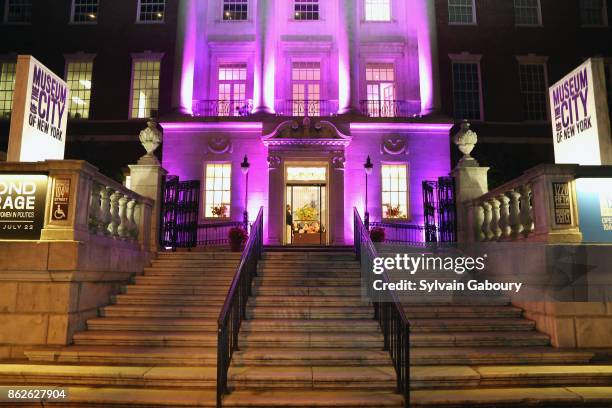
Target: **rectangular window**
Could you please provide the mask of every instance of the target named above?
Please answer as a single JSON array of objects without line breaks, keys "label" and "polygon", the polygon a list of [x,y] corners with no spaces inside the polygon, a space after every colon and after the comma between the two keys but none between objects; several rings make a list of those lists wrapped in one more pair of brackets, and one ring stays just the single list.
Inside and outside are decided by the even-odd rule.
[{"label": "rectangular window", "polygon": [[67,63],[66,81],[71,89],[71,98],[69,108],[69,117],[76,119],[85,119],[89,118],[91,94],[93,62],[89,61],[76,61]]},{"label": "rectangular window", "polygon": [[580,14],[580,21],[583,26],[603,26],[607,24],[606,20],[607,20],[605,4],[604,0],[579,0]]},{"label": "rectangular window", "polygon": [[319,62],[294,62],[292,68],[292,99],[291,103],[293,116],[321,116],[321,75]]},{"label": "rectangular window", "polygon": [[612,64],[610,64],[605,66],[605,75],[607,94],[607,98],[608,106],[610,114],[610,119],[612,122]]},{"label": "rectangular window", "polygon": [[520,85],[522,101],[523,119],[531,121],[546,121],[548,117],[547,114],[547,103],[546,96],[548,87],[546,83],[545,64],[519,64],[520,76]]},{"label": "rectangular window", "polygon": [[9,23],[30,23],[32,15],[32,0],[6,0],[5,21]]},{"label": "rectangular window", "polygon": [[165,0],[139,0],[138,19],[139,22],[163,22],[165,13]]},{"label": "rectangular window", "polygon": [[219,106],[218,110],[219,116],[246,116],[249,112],[249,104],[246,99],[247,64],[221,64],[218,70],[218,94]]},{"label": "rectangular window", "polygon": [[319,8],[319,0],[295,0],[294,5],[294,20],[319,20],[320,15]]},{"label": "rectangular window", "polygon": [[394,64],[390,63],[379,63],[375,64],[366,64],[367,105],[366,110],[368,116],[375,117],[395,117],[395,77]]},{"label": "rectangular window", "polygon": [[388,219],[408,219],[408,199],[407,164],[394,164],[392,165],[382,165],[382,202],[383,218]]},{"label": "rectangular window", "polygon": [[476,22],[475,13],[475,7],[474,0],[448,0],[448,5],[449,23],[456,24],[473,24]]},{"label": "rectangular window", "polygon": [[15,84],[16,68],[16,63],[0,63],[0,119],[8,119],[12,110],[13,96]]},{"label": "rectangular window", "polygon": [[158,113],[159,95],[160,60],[153,60],[144,59],[140,60],[134,60],[133,65],[132,97],[131,114],[131,118],[143,118],[156,117]]},{"label": "rectangular window", "polygon": [[453,87],[454,109],[455,118],[461,120],[465,119],[482,120],[481,106],[480,83],[479,63],[452,63]]},{"label": "rectangular window", "polygon": [[391,21],[391,0],[365,0],[365,21]]},{"label": "rectangular window", "polygon": [[514,7],[515,25],[541,25],[541,17],[539,0],[514,0]]},{"label": "rectangular window", "polygon": [[97,22],[99,2],[98,0],[73,0],[72,21],[74,23],[93,23]]},{"label": "rectangular window", "polygon": [[231,200],[231,163],[211,163],[206,165],[205,218],[226,218],[230,216]]},{"label": "rectangular window", "polygon": [[246,21],[248,18],[248,0],[223,0],[223,20],[228,21]]}]

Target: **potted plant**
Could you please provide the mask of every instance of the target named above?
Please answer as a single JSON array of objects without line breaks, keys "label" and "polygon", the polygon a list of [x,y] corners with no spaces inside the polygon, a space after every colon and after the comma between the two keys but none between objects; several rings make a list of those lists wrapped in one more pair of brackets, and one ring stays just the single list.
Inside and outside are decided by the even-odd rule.
[{"label": "potted plant", "polygon": [[211,210],[214,217],[222,218],[226,218],[227,216],[227,206],[224,204],[222,204],[217,206],[213,206]]},{"label": "potted plant", "polygon": [[380,227],[374,227],[370,232],[370,237],[372,241],[372,242],[379,243],[384,242],[386,237],[385,234],[385,229]]},{"label": "potted plant", "polygon": [[248,233],[242,228],[238,227],[234,227],[229,230],[229,235],[228,233],[230,243],[230,247],[232,251],[236,252],[240,251],[241,248],[248,238]]},{"label": "potted plant", "polygon": [[395,206],[387,205],[387,207],[386,218],[391,219],[395,219],[404,218],[406,217],[402,215],[402,213],[401,209],[399,205]]}]

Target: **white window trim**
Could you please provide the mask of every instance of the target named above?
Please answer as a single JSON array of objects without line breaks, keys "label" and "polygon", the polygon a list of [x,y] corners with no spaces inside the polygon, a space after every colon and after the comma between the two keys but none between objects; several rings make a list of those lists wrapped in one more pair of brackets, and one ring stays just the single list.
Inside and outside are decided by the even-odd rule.
[{"label": "white window trim", "polygon": [[[5,0],[4,11],[3,20],[3,24],[12,25],[30,25],[32,24],[31,20],[30,22],[9,22],[8,19],[9,4],[9,0]],[[34,4],[34,0],[33,0],[31,6],[33,10]]]},{"label": "white window trim", "polygon": [[[451,84],[453,92],[453,102],[454,100],[454,87],[452,75],[452,64],[457,63],[469,63],[476,64],[478,68],[479,84],[479,93],[480,115],[480,119],[470,119],[470,121],[475,122],[484,122],[485,120],[484,102],[483,87],[483,80],[481,66],[482,54],[472,54],[464,52],[460,54],[449,54],[449,58],[451,59]],[[454,113],[454,105],[453,107],[453,115]]]},{"label": "white window trim", "polygon": [[[131,68],[130,84],[129,85],[130,89],[129,96],[129,101],[128,120],[141,120],[144,118],[136,118],[132,117],[133,100],[134,84],[134,74],[135,62],[145,60],[160,61],[160,92],[161,90],[161,74],[162,72],[161,63],[165,53],[155,53],[148,51],[146,51],[142,53],[132,53],[131,56],[132,61]],[[158,108],[159,111],[159,105]]]},{"label": "white window trim", "polygon": [[603,0],[602,2],[603,6],[602,13],[602,24],[580,24],[581,29],[582,28],[607,28],[609,25],[609,18],[608,13],[607,0]]},{"label": "white window trim", "polygon": [[538,22],[535,24],[531,24],[517,23],[516,19],[515,0],[512,0],[513,11],[514,25],[516,27],[543,27],[543,21],[541,4],[541,0],[537,0],[537,6]]},{"label": "white window trim", "polygon": [[323,5],[325,0],[318,0],[317,4],[319,5],[319,18],[316,20],[310,20],[306,19],[302,20],[297,20],[295,17],[295,6],[296,0],[290,0],[290,20],[291,22],[300,23],[313,23],[320,22],[324,21],[323,16]]},{"label": "white window trim", "polygon": [[[86,21],[78,22],[74,21],[75,13],[75,6],[76,8],[75,0],[72,0],[71,5],[71,12],[69,24],[76,25],[94,25],[98,23],[99,12],[99,8],[98,10],[98,14],[96,15],[96,19],[93,21]],[[100,6],[100,2],[98,0],[98,7]]]},{"label": "white window trim", "polygon": [[253,17],[252,8],[252,4],[253,6],[252,0],[248,0],[247,5],[247,20],[224,20],[224,0],[219,0],[218,5],[218,12],[217,10],[218,19],[215,21],[222,23],[228,23],[232,24],[239,23],[252,23],[252,15]]},{"label": "white window trim", "polygon": [[[549,95],[548,88],[549,90],[548,66],[549,56],[538,56],[534,54],[529,54],[524,56],[516,56],[517,61],[520,69],[520,65],[540,65],[544,67],[544,79],[546,107],[546,120],[523,120],[524,123],[547,123],[551,121],[550,114],[550,104]],[[520,85],[520,71],[519,74],[519,87]]]},{"label": "white window trim", "polygon": [[[204,187],[200,190],[201,198],[200,220],[210,222],[226,222],[232,220],[232,198],[234,195],[234,163],[230,160],[212,160],[208,161],[205,161],[203,165],[203,183],[200,184]],[[230,165],[230,201],[228,210],[229,214],[227,218],[213,217],[206,217],[207,202],[206,199],[207,191],[206,187],[207,177],[207,166],[213,164]]]},{"label": "white window trim", "polygon": [[[79,53],[68,54],[64,54],[65,62],[63,79],[67,82],[68,70],[69,63],[86,62],[84,63],[90,62],[93,64],[96,54],[92,54],[88,53],[78,52]],[[93,98],[93,70],[94,68],[92,64],[92,81],[91,79],[92,85],[90,91],[89,110],[89,114],[87,119],[69,119],[72,120],[91,120],[91,110]],[[70,103],[68,107],[70,109]],[[70,114],[68,117],[70,118]]]},{"label": "white window trim", "polygon": [[468,23],[454,22],[450,22],[450,9],[448,0],[446,0],[447,7],[447,11],[449,18],[447,19],[448,25],[453,26],[478,26],[477,13],[475,0],[472,0],[472,22]]},{"label": "white window trim", "polygon": [[[410,181],[411,177],[411,168],[410,163],[406,162],[399,162],[385,161],[381,163],[380,178],[380,195],[381,203],[380,208],[381,214],[380,219],[388,223],[404,223],[412,221],[411,207],[410,198],[411,191],[410,187],[411,187]],[[384,165],[395,166],[402,165],[406,167],[406,218],[386,218],[383,200],[383,183],[382,181],[383,177],[382,166],[386,166]]]},{"label": "white window trim", "polygon": [[145,21],[141,20],[141,0],[138,0],[137,5],[136,22],[134,23],[139,24],[165,24],[167,5],[168,7],[168,1],[164,0],[164,9],[163,18],[160,20]]},{"label": "white window trim", "polygon": [[361,0],[362,5],[360,9],[361,9],[362,15],[360,19],[361,23],[374,24],[383,24],[396,23],[395,15],[394,11],[395,1],[397,0],[389,0],[390,18],[389,20],[367,20],[367,9],[366,0]]}]

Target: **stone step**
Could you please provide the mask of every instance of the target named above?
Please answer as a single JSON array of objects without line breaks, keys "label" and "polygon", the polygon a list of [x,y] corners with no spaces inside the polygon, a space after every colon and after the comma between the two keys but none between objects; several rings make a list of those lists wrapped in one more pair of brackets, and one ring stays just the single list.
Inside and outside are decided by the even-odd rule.
[{"label": "stone step", "polygon": [[265,277],[256,277],[254,281],[256,285],[275,286],[292,286],[296,287],[303,286],[327,286],[360,287],[361,281],[355,278],[332,278],[310,277],[305,278],[291,277],[263,276]]},{"label": "stone step", "polygon": [[311,277],[330,278],[350,278],[359,280],[361,277],[359,270],[347,269],[344,270],[335,268],[331,269],[317,269],[310,270],[306,269],[278,268],[271,268],[267,267],[265,268],[259,268],[257,276],[262,277],[296,278],[307,278]]},{"label": "stone step", "polygon": [[445,334],[435,333],[411,333],[410,340],[411,347],[450,347],[454,346],[461,347],[476,347],[480,346],[487,347],[495,347],[493,346],[505,347],[546,346],[550,344],[549,336],[533,331],[531,332],[482,332],[460,333],[449,333]]},{"label": "stone step", "polygon": [[351,408],[404,408],[404,401],[402,396],[393,392],[388,392],[373,390],[367,391],[307,390],[300,390],[248,391],[237,390],[226,396],[223,401],[223,407],[244,408],[289,408],[293,407],[312,408],[330,408],[334,407]]},{"label": "stone step", "polygon": [[413,366],[422,365],[489,365],[512,364],[588,364],[593,357],[593,353],[581,351],[555,349],[548,347],[417,347],[411,349],[410,361]]},{"label": "stone step", "polygon": [[232,268],[218,269],[214,267],[208,269],[184,267],[146,267],[144,270],[144,276],[158,276],[162,277],[165,276],[188,277],[209,277],[213,276],[226,278],[230,278],[234,276],[236,271],[235,267]]},{"label": "stone step", "polygon": [[283,286],[279,285],[268,285],[264,286],[256,285],[253,288],[253,296],[269,295],[272,296],[276,295],[281,296],[361,296],[362,288],[359,286],[295,286],[288,284]]},{"label": "stone step", "polygon": [[188,252],[158,252],[156,260],[173,259],[190,260],[195,259],[218,260],[234,260],[238,262],[242,254],[239,252],[232,252],[225,250],[221,250],[217,251],[197,252],[194,251]]},{"label": "stone step", "polygon": [[272,319],[373,319],[374,315],[374,310],[372,306],[349,307],[290,307],[259,306],[255,307],[247,307],[247,319],[261,318]]},{"label": "stone step", "polygon": [[391,359],[388,351],[357,348],[306,348],[302,349],[298,348],[256,348],[244,347],[239,350],[234,352],[232,359],[232,366],[246,366],[250,365],[259,366],[343,366],[347,367],[352,366],[384,366],[391,365]]},{"label": "stone step", "polygon": [[247,320],[242,323],[240,333],[253,333],[257,332],[270,333],[280,332],[287,333],[329,332],[340,333],[369,332],[378,333],[380,329],[378,322],[372,319],[365,319],[361,320],[357,319],[279,319],[259,319]]},{"label": "stone step", "polygon": [[510,306],[442,306],[429,305],[425,306],[414,306],[410,305],[403,308],[406,315],[409,319],[426,318],[504,318],[513,317],[517,318],[522,316],[522,309]]},{"label": "stone step", "polygon": [[371,348],[378,350],[383,349],[383,336],[378,332],[344,333],[307,333],[257,332],[243,332],[241,331],[239,335],[239,346],[251,348],[258,347],[308,348]]},{"label": "stone step", "polygon": [[226,293],[229,285],[215,285],[213,284],[204,286],[202,285],[174,285],[170,286],[161,284],[159,285],[130,285],[123,288],[123,293],[132,294],[155,294],[161,297],[169,295],[202,295],[203,297],[207,295],[217,295]]},{"label": "stone step", "polygon": [[[297,388],[301,391],[310,390],[335,389],[344,391],[350,389],[386,391],[393,391],[396,386],[396,376],[393,366],[379,367],[372,366],[360,367],[353,366],[347,367],[332,367],[328,366],[316,367],[294,366],[296,367],[231,367],[228,373],[228,384],[230,389],[243,390],[253,390],[262,391],[280,389]],[[330,406],[334,400],[329,400]]]},{"label": "stone step", "polygon": [[94,364],[156,366],[160,365],[171,366],[216,366],[217,351],[216,347],[151,347],[74,345],[69,347],[36,349],[25,352],[30,361],[37,362],[71,363]]},{"label": "stone step", "polygon": [[535,322],[529,320],[518,318],[487,318],[489,319],[475,318],[471,319],[465,318],[463,319],[409,319],[411,333],[415,333],[456,332],[483,331],[530,331],[535,330]]},{"label": "stone step", "polygon": [[218,325],[216,319],[199,319],[161,318],[157,317],[151,318],[112,318],[107,317],[87,320],[87,325],[89,330],[118,331],[184,331],[195,331],[199,332],[206,331],[216,332]]},{"label": "stone step", "polygon": [[135,278],[135,283],[139,285],[201,285],[212,284],[220,286],[224,285],[229,288],[233,278],[233,276],[219,276],[211,273],[209,276],[200,276],[196,277],[180,276],[173,275],[169,276],[157,276],[153,275],[137,276]]},{"label": "stone step", "polygon": [[50,386],[58,385],[99,386],[148,387],[177,388],[206,388],[213,389],[216,385],[216,367],[148,367],[126,366],[105,366],[18,364],[0,364],[0,384],[21,385],[37,385],[44,384]]},{"label": "stone step", "polygon": [[359,262],[339,261],[341,262],[325,261],[315,262],[298,260],[294,261],[263,260],[258,262],[258,270],[285,270],[308,271],[322,271],[331,270],[356,272],[360,273],[361,269]]},{"label": "stone step", "polygon": [[371,306],[371,304],[357,296],[257,296],[249,298],[249,305],[252,306],[332,306]]},{"label": "stone step", "polygon": [[423,296],[412,295],[402,296],[401,297],[401,303],[405,310],[412,307],[448,306],[457,307],[462,307],[469,306],[473,307],[504,306],[510,306],[511,302],[509,298],[498,296],[478,296],[474,295],[466,296],[444,296],[439,299],[429,295]]},{"label": "stone step", "polygon": [[113,297],[113,302],[119,305],[148,305],[169,306],[173,305],[182,306],[212,306],[221,307],[225,299],[225,295],[177,295],[169,297],[167,296],[160,296],[156,294],[140,294],[136,295],[128,294],[120,294]]},{"label": "stone step", "polygon": [[278,260],[311,261],[323,260],[348,261],[356,261],[355,254],[351,252],[328,252],[324,253],[310,252],[272,252],[264,251],[261,258],[266,261],[269,260]]},{"label": "stone step", "polygon": [[133,346],[152,346],[157,347],[161,346],[174,347],[216,347],[217,343],[217,332],[172,332],[128,331],[86,331],[77,333],[73,336],[74,344],[81,345],[110,345]]},{"label": "stone step", "polygon": [[151,317],[182,318],[217,318],[221,308],[222,304],[215,306],[182,306],[172,305],[168,306],[152,305],[126,305],[122,304],[104,307],[100,310],[100,314],[105,317]]},{"label": "stone step", "polygon": [[411,407],[443,407],[464,408],[487,407],[570,407],[574,408],[583,407],[592,407],[603,408],[612,406],[612,387],[524,387],[519,388],[491,388],[460,390],[451,389],[429,390],[416,390],[411,393]]}]

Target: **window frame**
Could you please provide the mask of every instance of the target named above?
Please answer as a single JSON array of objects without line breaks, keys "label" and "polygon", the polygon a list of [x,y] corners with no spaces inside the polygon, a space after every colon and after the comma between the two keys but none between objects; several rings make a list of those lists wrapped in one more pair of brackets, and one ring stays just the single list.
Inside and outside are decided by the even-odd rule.
[{"label": "window frame", "polygon": [[[323,105],[325,100],[324,95],[324,75],[323,60],[315,58],[308,59],[292,58],[289,62],[289,96],[288,100],[294,101],[291,110],[291,117],[304,116],[294,114],[295,101],[300,101],[304,103],[304,114],[310,108],[310,104],[314,102],[318,105],[318,111],[319,115],[307,115],[314,117],[321,116],[324,107]],[[294,80],[293,75],[296,64],[317,64],[318,66],[319,80]],[[300,85],[304,85],[304,90],[305,98],[299,99],[294,98],[294,93],[293,91],[294,85]],[[310,99],[310,93],[308,89],[308,85],[318,85],[318,98],[314,99]]]},{"label": "window frame", "polygon": [[518,0],[513,0],[512,4],[513,8],[513,12],[514,26],[517,27],[543,27],[543,18],[542,13],[541,0],[534,0],[538,2],[537,3],[537,19],[538,19],[537,23],[517,23],[517,12],[516,1]]},{"label": "window frame", "polygon": [[93,25],[98,24],[99,18],[99,14],[100,0],[97,0],[97,7],[98,7],[96,15],[96,19],[92,21],[75,21],[76,1],[78,0],[72,0],[71,5],[71,9],[70,22],[68,23],[75,25]]},{"label": "window frame", "polygon": [[580,28],[605,28],[609,26],[608,12],[607,7],[607,0],[602,0],[602,11],[601,9],[602,17],[602,24],[584,24],[582,21],[582,13],[581,0],[578,1],[580,24]]},{"label": "window frame", "polygon": [[[412,220],[411,214],[410,197],[410,163],[406,162],[398,162],[386,161],[381,163],[380,178],[380,192],[381,204],[380,208],[381,212],[381,220],[388,223],[405,223]],[[383,179],[384,175],[383,168],[386,166],[403,166],[406,171],[405,185],[406,187],[405,195],[406,201],[406,218],[390,218],[386,216],[384,197],[385,192]],[[402,191],[397,191],[398,195]],[[390,194],[393,191],[389,190]]]},{"label": "window frame", "polygon": [[450,11],[451,7],[450,2],[452,0],[447,0],[446,2],[447,6],[448,22],[447,20],[448,25],[453,26],[477,26],[478,24],[477,15],[476,2],[475,0],[471,0],[472,4],[471,9],[472,7],[472,22],[467,23],[461,22],[451,22],[450,19],[450,15],[451,15]]},{"label": "window frame", "polygon": [[362,10],[363,14],[362,22],[369,23],[391,23],[395,21],[394,18],[393,7],[394,9],[394,1],[396,0],[383,0],[388,2],[389,14],[389,19],[387,20],[371,20],[367,18],[368,14],[367,12],[368,8],[368,1],[373,1],[371,0],[363,0],[362,4],[363,4]]},{"label": "window frame", "polygon": [[218,16],[219,14],[219,20],[217,21],[224,23],[240,23],[251,22],[252,20],[252,2],[251,0],[247,0],[246,2],[247,6],[247,18],[243,20],[227,20],[223,17],[225,16],[224,12],[225,0],[220,0],[219,5]]},{"label": "window frame", "polygon": [[[399,101],[398,94],[399,81],[398,80],[398,67],[395,61],[390,61],[382,60],[377,62],[371,61],[366,61],[365,63],[363,72],[365,85],[365,91],[366,111],[369,117],[384,118],[396,118],[395,111],[396,111],[395,107],[396,101]],[[391,66],[393,73],[393,81],[373,80],[368,80],[368,68],[372,69],[375,66],[386,66]],[[384,99],[380,86],[385,83],[393,83],[393,99],[391,100]],[[378,100],[370,100],[367,86],[375,84],[378,86]],[[390,102],[392,103],[390,111],[394,113],[393,115],[382,115],[384,102]],[[370,104],[373,104],[376,103],[378,108],[378,115],[371,115],[369,111],[371,107]]]},{"label": "window frame", "polygon": [[4,8],[3,23],[3,24],[12,25],[31,25],[32,23],[32,13],[34,5],[34,4],[33,0],[30,1],[30,21],[8,21],[9,13],[10,0],[5,0]]},{"label": "window frame", "polygon": [[[214,82],[215,88],[213,92],[215,92],[215,99],[220,102],[221,101],[219,89],[222,84],[230,84],[230,94],[232,95],[232,99],[226,101],[230,102],[229,108],[237,106],[230,103],[252,101],[252,98],[249,98],[249,65],[247,61],[219,61],[216,65]],[[223,80],[219,79],[219,74],[222,67],[232,65],[243,65],[245,72],[245,80]],[[244,97],[242,101],[235,98],[234,89],[234,85],[244,85]],[[242,117],[239,115],[231,114],[223,115],[221,115],[219,111],[218,117]],[[235,113],[235,110],[231,111]]]},{"label": "window frame", "polygon": [[312,3],[318,5],[318,18],[316,19],[296,19],[296,7],[298,4],[298,2],[306,1],[304,0],[290,0],[292,1],[291,12],[291,21],[300,23],[303,22],[318,22],[323,20],[322,17],[322,3],[320,0],[316,0],[316,3]]},{"label": "window frame", "polygon": [[0,120],[10,120],[12,113],[13,109],[14,95],[16,83],[17,65],[17,55],[10,54],[6,55],[0,55],[0,73],[1,71],[2,65],[6,64],[10,64],[15,65],[15,74],[14,72],[15,77],[13,80],[13,88],[11,92],[11,109],[9,112],[8,118],[4,119],[3,116],[0,116]]},{"label": "window frame", "polygon": [[[548,90],[550,85],[549,83],[548,70],[548,57],[544,56],[526,55],[528,56],[517,56],[519,83],[519,91],[521,99],[521,111],[523,115],[522,122],[531,123],[546,123],[550,122],[550,107],[549,94]],[[520,70],[521,66],[526,66],[528,65],[535,65],[543,67],[544,79],[545,116],[545,119],[525,119],[526,113],[523,108],[523,96],[522,85]]]},{"label": "window frame", "polygon": [[[92,104],[93,99],[94,67],[94,62],[96,54],[77,53],[75,54],[65,54],[64,57],[65,58],[64,75],[63,79],[68,83],[68,68],[71,63],[92,63],[91,78],[91,85],[89,102],[88,113],[88,118],[70,118],[70,102],[68,108],[68,118],[71,120],[91,120]],[[71,98],[73,96],[71,90]]]},{"label": "window frame", "polygon": [[[479,99],[480,119],[467,119],[474,122],[484,122],[485,120],[483,87],[482,66],[481,68],[482,55],[463,53],[461,54],[448,54],[451,61],[451,68],[450,72],[451,78],[451,86],[453,102],[453,118],[455,115],[455,90],[453,70],[453,64],[475,64],[477,67],[479,86]],[[463,120],[464,118],[459,119]]]},{"label": "window frame", "polygon": [[[233,186],[234,168],[232,161],[224,160],[212,161],[205,161],[203,168],[203,186],[201,194],[202,194],[202,208],[200,216],[201,220],[216,222],[226,222],[231,220],[232,214],[232,206]],[[228,189],[229,193],[228,213],[226,218],[211,216],[207,216],[208,201],[206,196],[208,191],[207,187],[208,171],[208,165],[228,165],[230,170],[229,180],[230,184]],[[212,204],[214,205],[214,199]]]},{"label": "window frame", "polygon": [[165,24],[166,13],[168,2],[167,0],[160,0],[158,1],[163,1],[164,5],[164,10],[162,18],[159,20],[142,20],[141,15],[141,10],[142,0],[138,0],[137,4],[136,23],[137,24]]},{"label": "window frame", "polygon": [[[135,70],[136,62],[149,61],[158,61],[160,64],[159,76],[158,81],[158,92],[162,92],[161,91],[161,87],[162,61],[165,53],[159,53],[146,52],[142,53],[132,53],[131,56],[132,61],[131,66],[130,89],[129,97],[129,101],[128,120],[141,120],[147,118],[140,118],[132,116],[134,96],[134,82]],[[159,115],[159,108],[160,94],[158,93],[158,104],[157,109]]]}]

